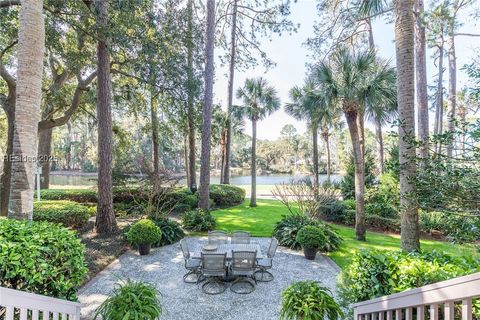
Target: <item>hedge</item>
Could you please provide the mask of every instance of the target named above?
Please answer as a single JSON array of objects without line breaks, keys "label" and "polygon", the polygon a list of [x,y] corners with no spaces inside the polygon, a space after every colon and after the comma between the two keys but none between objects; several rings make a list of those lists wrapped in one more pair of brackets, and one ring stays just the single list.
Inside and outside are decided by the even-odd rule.
[{"label": "hedge", "polygon": [[85,206],[72,201],[64,200],[59,200],[57,201],[53,200],[51,201],[38,201],[34,203],[33,219],[37,221],[48,221],[54,223],[59,223],[67,227],[81,227],[87,224],[90,217],[90,212],[89,208]]},{"label": "hedge", "polygon": [[44,189],[40,191],[41,195],[41,200],[68,200],[81,203],[97,202],[97,191],[90,189]]},{"label": "hedge", "polygon": [[75,232],[48,222],[22,221],[11,219],[0,219],[0,286],[75,301],[77,291],[87,275],[84,257],[85,247],[76,236]]}]

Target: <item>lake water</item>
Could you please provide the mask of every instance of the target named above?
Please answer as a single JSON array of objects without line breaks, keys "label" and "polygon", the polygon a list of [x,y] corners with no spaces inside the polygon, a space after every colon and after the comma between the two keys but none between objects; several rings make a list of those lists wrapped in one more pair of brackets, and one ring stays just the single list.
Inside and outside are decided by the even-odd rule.
[{"label": "lake water", "polygon": [[[51,185],[66,186],[95,186],[97,183],[97,178],[95,174],[84,175],[68,174],[52,174],[50,177],[50,181]],[[292,179],[301,179],[307,177],[307,175],[277,174],[262,174],[257,176],[257,185],[275,185],[284,182],[288,182]],[[251,181],[251,175],[232,175],[230,181],[231,184],[236,185],[250,185]],[[220,176],[211,176],[211,184],[217,184],[220,180]],[[337,181],[341,179],[341,175],[332,175],[331,177],[332,181]],[[326,175],[323,174],[319,175],[320,182],[326,181]],[[180,184],[186,184],[186,180],[180,180]]]}]

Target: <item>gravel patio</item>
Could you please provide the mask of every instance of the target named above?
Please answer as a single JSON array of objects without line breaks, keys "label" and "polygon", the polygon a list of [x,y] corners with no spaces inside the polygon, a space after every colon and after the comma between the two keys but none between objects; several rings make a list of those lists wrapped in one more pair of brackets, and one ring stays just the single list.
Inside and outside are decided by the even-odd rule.
[{"label": "gravel patio", "polygon": [[[179,243],[153,249],[149,256],[140,256],[134,251],[127,252],[101,272],[81,289],[78,295],[79,301],[85,305],[82,309],[82,319],[92,319],[96,308],[106,299],[111,292],[115,284],[126,278],[154,283],[161,294],[163,313],[160,319],[171,320],[206,320],[223,319],[227,320],[252,319],[266,320],[279,318],[281,291],[293,282],[304,280],[317,280],[335,292],[336,277],[339,271],[338,267],[327,257],[320,255],[313,261],[306,260],[301,252],[279,247],[276,254],[272,271],[276,278],[271,282],[259,283],[254,292],[247,295],[236,294],[227,289],[223,294],[211,296],[201,292],[201,285],[183,283],[182,277],[185,272],[184,262]],[[267,250],[269,238],[252,238],[261,245],[263,251]],[[192,237],[187,241],[207,243],[207,237]]]}]

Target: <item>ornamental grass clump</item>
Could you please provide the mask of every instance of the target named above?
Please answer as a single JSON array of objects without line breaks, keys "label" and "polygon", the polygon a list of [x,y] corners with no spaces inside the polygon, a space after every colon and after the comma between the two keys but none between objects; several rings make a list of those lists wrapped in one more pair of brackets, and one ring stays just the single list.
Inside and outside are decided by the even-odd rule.
[{"label": "ornamental grass clump", "polygon": [[342,309],[332,297],[329,289],[321,286],[315,281],[303,281],[292,284],[282,292],[282,306],[280,314],[280,320],[322,320],[326,319],[331,320],[335,320],[342,319],[343,315]]},{"label": "ornamental grass clump", "polygon": [[122,284],[114,288],[112,296],[110,297],[101,304],[96,311],[94,319],[115,320],[132,320],[136,319],[149,320],[153,320],[158,319],[162,312],[162,307],[158,297],[159,293],[156,288],[151,284],[137,281],[127,280]]}]

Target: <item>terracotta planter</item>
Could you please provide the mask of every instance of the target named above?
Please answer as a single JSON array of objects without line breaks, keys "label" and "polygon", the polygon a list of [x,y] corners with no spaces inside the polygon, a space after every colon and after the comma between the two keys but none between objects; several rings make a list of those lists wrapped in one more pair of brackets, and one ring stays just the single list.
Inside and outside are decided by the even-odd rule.
[{"label": "terracotta planter", "polygon": [[138,246],[138,250],[140,255],[148,255],[150,251],[151,247],[151,244],[147,243],[149,244],[139,244]]},{"label": "terracotta planter", "polygon": [[318,250],[318,248],[303,248],[305,258],[309,260],[314,260],[316,256],[316,254]]}]

